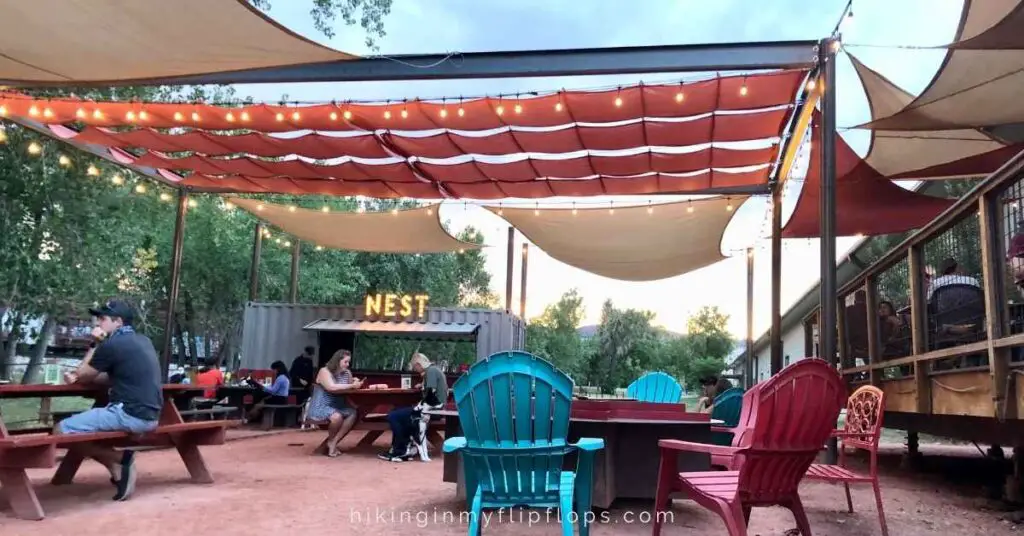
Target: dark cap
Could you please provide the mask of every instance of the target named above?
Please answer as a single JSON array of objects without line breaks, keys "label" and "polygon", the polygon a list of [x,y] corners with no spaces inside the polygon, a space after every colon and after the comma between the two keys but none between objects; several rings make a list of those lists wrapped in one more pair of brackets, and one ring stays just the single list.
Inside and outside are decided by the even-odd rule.
[{"label": "dark cap", "polygon": [[943,275],[948,275],[952,273],[956,269],[958,265],[957,261],[954,258],[950,257],[945,259],[940,263],[939,268],[939,273]]},{"label": "dark cap", "polygon": [[700,385],[707,386],[712,386],[718,384],[718,378],[714,376],[708,376],[699,379]]},{"label": "dark cap", "polygon": [[124,324],[129,325],[132,323],[134,315],[132,307],[125,302],[116,300],[110,300],[101,306],[96,308],[89,308],[90,314],[97,317],[102,316],[121,318]]}]

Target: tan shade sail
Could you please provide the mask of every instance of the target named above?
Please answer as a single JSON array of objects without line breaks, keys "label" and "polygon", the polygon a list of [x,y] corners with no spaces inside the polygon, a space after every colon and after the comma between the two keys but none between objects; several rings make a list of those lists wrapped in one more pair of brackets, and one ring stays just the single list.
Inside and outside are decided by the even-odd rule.
[{"label": "tan shade sail", "polygon": [[720,246],[724,231],[734,213],[728,206],[738,207],[747,197],[705,199],[696,203],[684,202],[656,205],[652,207],[603,208],[573,209],[514,209],[487,207],[505,219],[551,257],[571,266],[608,278],[630,281],[650,281],[681,275],[724,259]]},{"label": "tan shade sail", "polygon": [[357,251],[385,253],[437,253],[452,252],[481,247],[476,244],[461,241],[449,235],[441,225],[436,205],[403,211],[372,213],[328,212],[310,209],[294,208],[284,205],[267,203],[253,199],[231,197],[229,201],[254,215],[261,220],[305,241],[324,247]]},{"label": "tan shade sail", "polygon": [[1024,13],[1021,0],[966,1],[957,35],[936,75],[923,92],[905,107],[867,123],[863,127],[878,129],[907,130],[936,130],[969,127],[992,127],[1006,124],[1024,122],[1024,100],[1019,97],[1020,89],[1024,84]]},{"label": "tan shade sail", "polygon": [[9,84],[118,82],[347,59],[353,56],[321,46],[291,32],[264,16],[243,0],[32,0],[4,2],[0,25],[0,81]]},{"label": "tan shade sail", "polygon": [[[881,175],[892,178],[937,179],[966,175],[981,175],[991,172],[1012,155],[1002,151],[1007,145],[976,129],[927,130],[907,131],[877,129],[872,131],[872,143],[864,160]],[[851,54],[850,59],[863,85],[869,104],[872,117],[884,117],[900,111],[913,100],[913,96],[897,86],[881,74],[869,68]],[[973,158],[968,167],[950,166],[946,173],[936,167]],[[963,173],[966,168],[970,173]]]}]

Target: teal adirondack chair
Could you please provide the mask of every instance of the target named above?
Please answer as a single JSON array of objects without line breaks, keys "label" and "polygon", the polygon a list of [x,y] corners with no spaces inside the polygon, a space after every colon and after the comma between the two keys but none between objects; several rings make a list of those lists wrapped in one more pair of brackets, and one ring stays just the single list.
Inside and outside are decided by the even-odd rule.
[{"label": "teal adirondack chair", "polygon": [[649,372],[638,378],[627,387],[627,396],[641,402],[664,403],[679,403],[682,395],[682,388],[675,378],[663,372]]},{"label": "teal adirondack chair", "polygon": [[[734,387],[718,395],[713,402],[712,412],[710,418],[723,421],[722,428],[732,428],[736,426],[740,418],[744,393],[743,389],[738,387]],[[733,433],[724,431],[712,431],[712,443],[717,445],[732,446]]]},{"label": "teal adirondack chair", "polygon": [[[467,497],[471,515],[469,526],[469,536],[479,534],[482,509],[487,508],[509,508],[520,506],[559,509],[564,536],[573,535],[573,521],[577,521],[580,536],[589,535],[594,455],[605,446],[603,439],[585,437],[573,444],[567,440],[573,387],[573,380],[546,361],[526,352],[512,351],[494,354],[476,363],[454,383],[452,388],[464,436],[447,438],[442,446],[445,453],[461,453]],[[564,457],[573,452],[578,453],[576,471],[563,471]]]}]

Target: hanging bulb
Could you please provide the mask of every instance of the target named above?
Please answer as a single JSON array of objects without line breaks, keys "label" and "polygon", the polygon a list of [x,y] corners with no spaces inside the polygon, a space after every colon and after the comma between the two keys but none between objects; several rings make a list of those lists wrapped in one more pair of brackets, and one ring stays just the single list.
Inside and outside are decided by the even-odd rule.
[{"label": "hanging bulb", "polygon": [[136,118],[136,115],[134,111],[128,111],[125,115],[126,120],[129,122],[134,122]]},{"label": "hanging bulb", "polygon": [[498,116],[502,116],[504,112],[504,108],[502,105],[498,105],[500,106],[497,106],[495,111]]},{"label": "hanging bulb", "polygon": [[99,120],[103,118],[103,115],[101,110],[97,109],[93,111],[93,117],[94,119]]},{"label": "hanging bulb", "polygon": [[68,156],[64,155],[60,155],[58,160],[60,165],[66,167],[70,166],[71,164],[71,160]]},{"label": "hanging bulb", "polygon": [[678,104],[683,102],[685,97],[683,92],[680,90],[675,96],[675,100]]},{"label": "hanging bulb", "polygon": [[650,214],[652,214],[654,210],[653,206],[650,205],[650,202],[649,205],[647,209],[647,213]]},{"label": "hanging bulb", "polygon": [[616,107],[621,107],[623,103],[623,101],[621,97],[617,96],[615,99],[614,103]]},{"label": "hanging bulb", "polygon": [[612,215],[614,214],[614,209],[615,208],[611,207],[609,209],[609,214]]},{"label": "hanging bulb", "polygon": [[403,107],[403,108],[401,111],[401,116],[404,120],[405,119],[408,117],[408,113],[407,109]]},{"label": "hanging bulb", "polygon": [[465,113],[464,109],[460,106],[457,111],[457,113],[459,117],[463,117],[465,114]]},{"label": "hanging bulb", "polygon": [[136,185],[135,190],[136,193],[143,194],[146,192],[146,187],[145,185],[140,183],[141,184]]},{"label": "hanging bulb", "polygon": [[808,91],[813,91],[816,87],[816,80],[812,78],[808,82],[806,87]]},{"label": "hanging bulb", "polygon": [[535,216],[539,216],[540,213],[539,208],[539,204],[535,207],[534,214]]},{"label": "hanging bulb", "polygon": [[744,81],[740,88],[739,93],[741,96],[746,96],[748,93],[748,89],[745,82],[745,78]]},{"label": "hanging bulb", "polygon": [[200,116],[197,112],[193,112],[191,115],[191,118],[193,122],[199,122],[200,120]]},{"label": "hanging bulb", "polygon": [[94,165],[89,165],[87,169],[87,175],[92,176],[98,176],[100,172],[98,168]]},{"label": "hanging bulb", "polygon": [[160,200],[165,202],[170,201],[171,197],[171,195],[165,192],[161,192],[163,193],[160,193],[159,198]]},{"label": "hanging bulb", "polygon": [[331,121],[336,121],[338,118],[338,116],[336,112],[332,111],[329,115]]},{"label": "hanging bulb", "polygon": [[224,201],[223,206],[224,209],[229,211],[233,209],[234,208],[234,204],[229,201]]},{"label": "hanging bulb", "polygon": [[198,202],[194,199],[189,199],[188,204],[189,207],[191,208],[195,208],[198,204]]},{"label": "hanging bulb", "polygon": [[733,211],[733,206],[732,204],[730,199],[726,207],[726,211],[730,212]]},{"label": "hanging bulb", "polygon": [[234,114],[232,112],[228,112],[225,117],[225,119],[229,122],[234,122],[235,120]]},{"label": "hanging bulb", "polygon": [[240,115],[241,121],[246,122],[250,120],[250,116],[248,112],[247,111],[243,111]]},{"label": "hanging bulb", "polygon": [[120,185],[123,184],[124,180],[122,176],[118,174],[112,175],[111,182],[116,185]]},{"label": "hanging bulb", "polygon": [[521,114],[523,109],[521,105],[517,103],[514,107],[514,112],[517,114]]},{"label": "hanging bulb", "polygon": [[[76,110],[76,117],[80,119],[84,119],[87,115],[86,111],[84,109],[80,108]],[[0,114],[0,115],[4,115],[5,114]],[[6,110],[3,111],[6,112]]]},{"label": "hanging bulb", "polygon": [[280,112],[279,112],[275,114],[275,120],[279,122],[282,122],[284,119],[284,114]]},{"label": "hanging bulb", "polygon": [[352,117],[352,113],[351,111],[346,109],[343,113],[343,117],[347,120],[351,119]]},{"label": "hanging bulb", "polygon": [[687,211],[688,213],[692,213],[694,212],[694,208],[692,205],[692,201],[689,205],[688,203]]},{"label": "hanging bulb", "polygon": [[389,120],[390,118],[391,120],[391,114],[390,110],[385,110],[384,114],[384,118]]},{"label": "hanging bulb", "polygon": [[179,112],[175,112],[173,117],[175,121],[181,122],[183,119],[183,114]]},{"label": "hanging bulb", "polygon": [[564,107],[562,103],[561,101],[557,102],[555,106],[555,110],[556,112],[560,112],[562,111]]},{"label": "hanging bulb", "polygon": [[148,119],[148,113],[143,110],[138,113],[138,116],[140,120],[145,121]]},{"label": "hanging bulb", "polygon": [[427,215],[431,215],[433,214],[433,210],[432,208],[428,208],[427,211]]},{"label": "hanging bulb", "polygon": [[44,118],[52,118],[54,114],[53,115],[53,111],[49,108],[44,108],[43,113]]},{"label": "hanging bulb", "polygon": [[321,210],[323,213],[327,213],[331,210],[330,209],[327,205],[324,205],[321,209]]},{"label": "hanging bulb", "polygon": [[29,115],[34,117],[39,115],[39,109],[34,105],[29,108]]},{"label": "hanging bulb", "polygon": [[264,209],[264,205],[262,204],[258,204],[256,208],[257,208],[258,211],[262,211]]},{"label": "hanging bulb", "polygon": [[323,246],[317,245],[315,248],[316,251],[322,251],[324,249]]},{"label": "hanging bulb", "polygon": [[289,247],[291,246],[291,242],[287,240],[283,243],[284,248],[285,247]]},{"label": "hanging bulb", "polygon": [[575,216],[578,214],[578,211],[575,205],[575,202],[573,202],[572,214]]},{"label": "hanging bulb", "polygon": [[290,205],[288,208],[289,211],[291,212],[295,212],[297,208],[295,205]]},{"label": "hanging bulb", "polygon": [[280,238],[276,238],[274,243],[281,244],[281,240]]},{"label": "hanging bulb", "polygon": [[[0,117],[5,117],[7,114],[7,110],[6,106],[2,105],[0,105]],[[79,110],[80,113],[83,110]]]},{"label": "hanging bulb", "polygon": [[398,208],[393,208],[391,211],[392,215],[397,215],[399,211],[398,212]]},{"label": "hanging bulb", "polygon": [[42,150],[42,146],[34,141],[29,144],[28,149],[28,153],[32,155],[36,155],[40,154]]},{"label": "hanging bulb", "polygon": [[0,127],[0,144],[6,143],[8,139],[7,132],[6,134],[6,129]]},{"label": "hanging bulb", "polygon": [[448,112],[446,108],[442,108],[439,112],[439,116],[442,118],[446,118],[448,114]]},{"label": "hanging bulb", "polygon": [[293,121],[299,121],[301,117],[299,112],[297,111],[296,111],[292,113],[292,117],[291,115]]}]

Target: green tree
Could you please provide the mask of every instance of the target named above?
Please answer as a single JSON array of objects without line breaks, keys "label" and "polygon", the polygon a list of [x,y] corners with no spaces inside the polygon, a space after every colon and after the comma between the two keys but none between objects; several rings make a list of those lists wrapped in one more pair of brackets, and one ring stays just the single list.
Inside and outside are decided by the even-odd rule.
[{"label": "green tree", "polygon": [[583,349],[583,343],[577,331],[584,314],[583,300],[577,289],[573,288],[562,295],[558,301],[546,307],[542,314],[528,323],[526,335],[526,351],[546,359],[578,381],[582,380],[586,372],[587,365]]},{"label": "green tree", "polygon": [[[385,37],[383,20],[390,12],[392,0],[311,0],[312,6],[310,12],[315,28],[329,38],[333,38],[335,34],[333,24],[339,15],[345,24],[350,26],[358,22],[366,32],[366,46],[376,49],[376,37]],[[271,0],[250,0],[251,4],[258,8],[266,11],[271,8]]]}]

